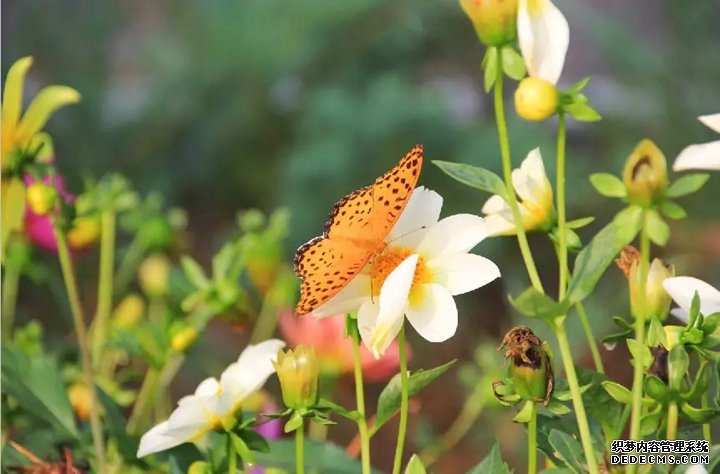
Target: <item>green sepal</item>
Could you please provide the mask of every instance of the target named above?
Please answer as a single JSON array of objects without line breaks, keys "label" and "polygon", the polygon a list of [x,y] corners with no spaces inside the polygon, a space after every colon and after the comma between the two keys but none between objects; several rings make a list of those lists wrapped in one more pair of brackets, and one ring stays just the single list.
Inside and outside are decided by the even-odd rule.
[{"label": "green sepal", "polygon": [[696,423],[706,423],[710,421],[720,413],[720,410],[713,408],[695,408],[686,402],[682,402],[679,407],[681,416],[687,420]]},{"label": "green sepal", "polygon": [[531,420],[533,409],[534,402],[530,400],[527,400],[521,409],[512,420],[518,423],[527,423]]},{"label": "green sepal", "polygon": [[672,395],[666,384],[658,377],[654,375],[647,375],[644,381],[644,390],[647,395],[653,399],[663,403],[670,401],[672,399]]}]

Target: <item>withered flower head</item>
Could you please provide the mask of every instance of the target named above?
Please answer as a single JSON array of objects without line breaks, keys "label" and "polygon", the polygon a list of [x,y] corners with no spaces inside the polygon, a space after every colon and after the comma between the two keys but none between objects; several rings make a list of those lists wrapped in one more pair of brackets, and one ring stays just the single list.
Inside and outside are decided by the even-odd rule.
[{"label": "withered flower head", "polygon": [[615,261],[616,264],[624,274],[625,276],[629,278],[632,268],[640,261],[641,255],[639,251],[634,246],[628,245],[623,250]]},{"label": "withered flower head", "polygon": [[519,326],[510,330],[505,336],[498,350],[506,349],[505,357],[511,361],[508,371],[508,375],[514,386],[516,393],[526,400],[548,403],[553,392],[554,379],[549,355],[542,341],[527,326]]}]

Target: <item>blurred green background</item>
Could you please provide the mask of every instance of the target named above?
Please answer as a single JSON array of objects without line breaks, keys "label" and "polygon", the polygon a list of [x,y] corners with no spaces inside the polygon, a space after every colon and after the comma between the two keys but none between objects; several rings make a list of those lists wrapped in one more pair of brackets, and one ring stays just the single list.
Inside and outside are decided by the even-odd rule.
[{"label": "blurred green background", "polygon": [[[471,163],[501,172],[491,103],[482,91],[480,63],[484,50],[455,1],[217,1],[211,0],[173,1],[7,0],[2,4],[2,76],[20,56],[35,56],[26,95],[49,83],[67,84],[81,91],[83,102],[56,115],[47,128],[55,139],[57,162],[72,187],[79,186],[83,171],[96,175],[112,170],[126,174],[140,191],[161,190],[169,202],[189,210],[189,252],[205,264],[234,227],[238,209],[287,207],[293,212],[287,259],[299,245],[319,233],[332,203],[389,169],[415,143],[425,144],[427,162],[420,182],[439,191],[445,198],[444,213],[478,212],[487,196],[451,181],[428,161],[436,159]],[[626,156],[641,138],[652,138],[671,162],[685,145],[715,139],[695,117],[720,111],[720,62],[718,58],[720,3],[710,0],[689,2],[600,0],[579,2],[556,1],[571,23],[571,42],[560,86],[567,86],[588,75],[594,77],[585,92],[605,120],[595,124],[570,123],[568,144],[570,217],[598,216],[595,224],[580,233],[586,240],[621,207],[597,195],[586,176],[602,170],[619,174]],[[469,360],[481,339],[496,343],[514,321],[504,297],[528,285],[514,239],[490,239],[477,249],[500,265],[504,279],[461,299],[461,328],[450,342],[436,346],[414,339],[414,367],[429,367],[455,357]],[[677,271],[720,284],[720,189],[716,175],[701,192],[680,202],[692,217],[672,224],[672,239],[667,248],[654,250],[676,265]],[[442,472],[459,472],[481,459],[496,436],[514,467],[523,468],[524,433],[504,417],[484,420],[439,466]],[[463,400],[463,388],[448,375],[446,382],[430,388],[421,398],[423,414],[414,416],[410,453],[450,424]],[[553,176],[555,123],[529,124],[517,119],[508,101],[513,159],[516,165],[532,147],[541,146],[549,176]],[[610,317],[627,312],[622,274],[612,267],[588,304],[592,323],[598,336],[612,331]],[[539,237],[531,239],[542,274],[552,289],[556,267],[552,247]],[[630,373],[626,352],[603,350],[612,377],[627,382]],[[190,388],[208,373],[200,364],[190,364],[184,375]],[[375,448],[379,465],[387,464],[392,445],[379,436]],[[579,362],[590,362],[580,337],[572,337]],[[236,357],[240,344],[225,346],[224,361]],[[550,336],[541,325],[530,324],[539,334]],[[347,442],[351,432],[340,432],[338,442]],[[32,287],[30,293],[43,294],[45,287]],[[579,336],[575,320],[570,329]]]}]

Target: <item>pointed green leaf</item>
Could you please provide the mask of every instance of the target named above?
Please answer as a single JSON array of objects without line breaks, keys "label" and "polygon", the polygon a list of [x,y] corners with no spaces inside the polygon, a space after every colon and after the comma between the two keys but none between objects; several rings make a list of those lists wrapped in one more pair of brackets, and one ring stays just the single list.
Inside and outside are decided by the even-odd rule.
[{"label": "pointed green leaf", "polygon": [[522,314],[529,317],[537,317],[551,322],[555,317],[566,314],[572,304],[569,301],[557,302],[545,294],[532,287],[530,287],[525,290],[516,298],[509,297],[511,304]]},{"label": "pointed green leaf", "polygon": [[497,53],[495,47],[489,47],[486,51],[482,64],[482,67],[484,71],[484,78],[483,83],[485,92],[488,93],[493,88],[497,75],[497,69],[498,65],[497,60]]},{"label": "pointed green leaf", "polygon": [[629,389],[618,383],[610,381],[604,381],[601,385],[611,397],[620,403],[625,404],[632,404],[632,393]]},{"label": "pointed green leaf", "polygon": [[200,265],[195,260],[188,256],[181,256],[181,266],[185,274],[192,284],[197,288],[204,288],[208,286],[210,282],[206,276],[204,271]]},{"label": "pointed green leaf", "polygon": [[404,472],[406,474],[426,474],[426,470],[422,462],[419,457],[414,453],[409,461]]},{"label": "pointed green leaf", "polygon": [[646,215],[646,221],[647,231],[651,241],[659,246],[665,246],[670,236],[670,229],[668,225],[660,216],[658,212],[654,211],[649,211]]},{"label": "pointed green leaf", "polygon": [[665,195],[670,198],[681,197],[695,192],[702,188],[709,178],[709,174],[705,173],[696,173],[694,174],[684,175],[671,183]]},{"label": "pointed green leaf", "polygon": [[512,470],[508,466],[503,460],[500,451],[497,441],[493,446],[491,450],[481,462],[466,474],[512,474]]},{"label": "pointed green leaf", "polygon": [[557,430],[552,430],[548,438],[550,444],[555,450],[560,458],[566,465],[570,469],[574,472],[580,474],[585,472],[582,466],[585,464],[583,452],[581,445],[575,438],[568,434]]},{"label": "pointed green leaf", "polygon": [[284,427],[284,432],[287,433],[294,431],[302,427],[303,423],[303,418],[301,414],[296,410],[286,423]]},{"label": "pointed green leaf", "polygon": [[570,115],[576,120],[586,122],[592,122],[601,120],[602,118],[598,112],[592,107],[586,103],[576,101],[576,102],[569,104],[563,106],[563,110]]},{"label": "pointed green leaf", "polygon": [[687,215],[686,211],[681,206],[674,202],[665,200],[661,206],[661,210],[669,219],[677,220],[685,218]]},{"label": "pointed green leaf", "polygon": [[506,197],[506,189],[503,181],[499,176],[492,172],[482,168],[466,164],[434,160],[433,163],[449,176],[458,181],[469,186],[494,194],[500,195],[504,200]]},{"label": "pointed green leaf", "polygon": [[503,68],[506,75],[518,81],[524,78],[526,74],[525,62],[521,55],[517,52],[513,46],[505,45],[501,50]]},{"label": "pointed green leaf", "polygon": [[624,183],[616,176],[609,173],[593,173],[589,178],[592,185],[601,195],[608,197],[622,198],[626,196],[626,189]]},{"label": "pointed green leaf", "polygon": [[595,217],[584,217],[586,218],[581,218],[573,220],[570,221],[566,224],[568,228],[573,229],[578,229],[586,226],[593,222],[595,219]]},{"label": "pointed green leaf", "polygon": [[640,343],[635,339],[628,339],[626,342],[629,350],[634,360],[640,363],[644,373],[650,367],[653,361],[653,357],[649,348],[645,345]]}]

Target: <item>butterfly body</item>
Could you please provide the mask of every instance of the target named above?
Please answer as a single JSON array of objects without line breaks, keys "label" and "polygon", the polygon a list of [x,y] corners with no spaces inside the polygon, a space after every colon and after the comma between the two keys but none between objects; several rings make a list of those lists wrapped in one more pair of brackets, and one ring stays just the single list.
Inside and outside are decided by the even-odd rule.
[{"label": "butterfly body", "polygon": [[341,291],[363,268],[370,261],[380,254],[386,246],[385,240],[402,213],[416,185],[423,164],[423,148],[418,144],[408,152],[395,167],[380,177],[371,185],[360,189],[342,199],[333,206],[322,235],[311,240],[299,248],[294,259],[295,271],[302,280],[300,300],[296,307],[296,314],[301,315],[309,313]]}]

